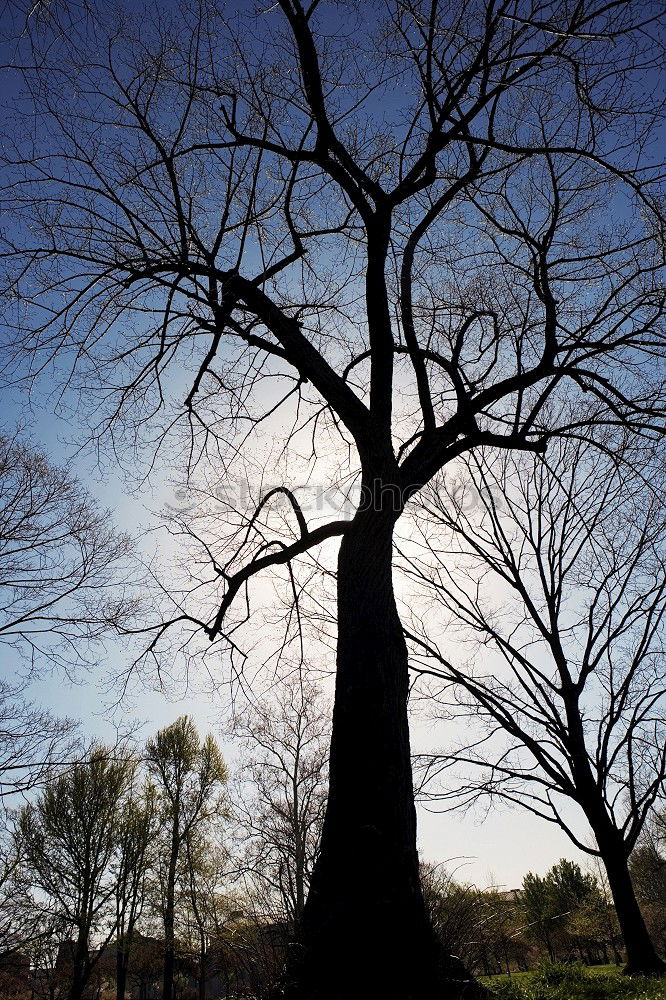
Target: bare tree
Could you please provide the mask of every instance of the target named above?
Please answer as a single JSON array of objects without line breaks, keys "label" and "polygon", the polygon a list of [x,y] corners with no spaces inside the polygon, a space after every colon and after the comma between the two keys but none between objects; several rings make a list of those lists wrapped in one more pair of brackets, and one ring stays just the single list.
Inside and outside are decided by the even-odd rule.
[{"label": "bare tree", "polygon": [[131,605],[116,588],[122,581],[116,577],[130,551],[130,539],[114,532],[107,510],[100,509],[69,472],[52,464],[43,453],[24,442],[18,435],[0,434],[0,642],[10,648],[20,664],[27,659],[29,667],[58,666],[68,672],[89,661],[91,643],[107,634],[111,623],[124,621]]},{"label": "bare tree", "polygon": [[52,714],[28,702],[24,697],[25,685],[19,683],[11,684],[0,680],[0,799],[39,785],[52,773],[54,768],[72,761],[80,748],[74,722],[55,718]]},{"label": "bare tree", "polygon": [[[475,638],[480,653],[469,661],[440,650],[421,633],[412,635],[416,649],[432,662],[432,675],[444,681],[434,697],[480,724],[463,744],[442,756],[423,756],[426,780],[444,772],[449,780],[442,799],[466,806],[486,796],[503,798],[561,827],[581,850],[602,857],[632,970],[664,970],[645,928],[630,879],[628,860],[666,779],[664,638],[666,621],[665,522],[662,471],[656,458],[614,440],[609,454],[581,441],[552,445],[546,458],[522,459],[495,453],[478,453],[468,464],[468,492],[447,500],[443,492],[424,504],[422,528],[427,555],[417,557],[410,570],[427,584],[441,606]],[[594,833],[597,847],[591,848],[577,826],[581,812]],[[572,802],[579,808],[574,816],[566,806]],[[468,503],[471,487],[476,503]]]},{"label": "bare tree", "polygon": [[[251,607],[251,584],[260,575],[281,567],[297,597],[294,562],[337,538],[338,644],[329,795],[321,848],[301,926],[303,951],[289,988],[298,996],[348,997],[353,971],[356,992],[405,998],[437,994],[441,963],[420,890],[407,711],[408,657],[392,589],[392,534],[408,500],[449,462],[481,445],[542,451],[551,436],[589,425],[591,417],[561,416],[554,402],[564,385],[595,400],[594,422],[660,428],[662,393],[653,359],[663,351],[662,224],[656,192],[660,171],[651,146],[657,114],[651,70],[663,56],[652,2],[469,0],[457,4],[396,0],[379,10],[282,0],[252,18],[227,19],[209,2],[139,19],[93,2],[75,10],[60,0],[25,17],[7,59],[24,74],[14,119],[7,117],[3,155],[14,222],[3,233],[10,338],[40,371],[52,359],[94,394],[100,437],[148,431],[153,441],[182,414],[191,432],[187,450],[193,464],[209,461],[222,480],[252,455],[253,434],[282,414],[281,448],[290,460],[310,455],[308,473],[330,476],[330,455],[362,490],[352,518],[308,522],[296,494],[293,467],[239,519],[229,518],[215,541],[204,534],[190,596],[175,588],[173,612],[156,624],[152,655],[169,627],[180,626],[197,653],[197,635],[223,647],[239,669],[240,627]],[[271,513],[280,496],[291,504],[290,529]]]},{"label": "bare tree", "polygon": [[95,655],[95,644],[114,625],[125,623],[134,603],[122,594],[122,568],[130,551],[129,539],[114,532],[107,511],[97,509],[81,485],[22,438],[21,434],[0,433],[0,647],[4,646],[15,679],[0,681],[0,797],[27,789],[42,781],[55,764],[76,759],[75,725],[67,720],[60,720],[26,700],[26,685],[36,669],[57,667],[70,674]]},{"label": "bare tree", "polygon": [[326,800],[330,714],[321,689],[300,675],[295,675],[276,685],[270,696],[254,703],[248,711],[239,711],[234,731],[244,750],[236,810],[244,840],[244,866],[265,899],[265,912],[269,913],[278,901],[279,916],[288,922],[292,936],[297,932],[302,918],[311,878],[319,850]]}]

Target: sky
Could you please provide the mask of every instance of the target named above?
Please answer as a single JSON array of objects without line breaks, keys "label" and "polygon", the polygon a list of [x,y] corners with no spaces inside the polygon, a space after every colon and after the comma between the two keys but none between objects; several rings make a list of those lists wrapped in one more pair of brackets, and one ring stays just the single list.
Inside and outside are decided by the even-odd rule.
[{"label": "sky", "polygon": [[[30,685],[31,698],[55,714],[80,720],[84,734],[102,740],[113,740],[116,726],[136,725],[135,738],[141,742],[185,712],[193,716],[200,730],[214,732],[232,771],[239,764],[237,747],[228,735],[229,699],[228,688],[198,690],[198,679],[194,670],[189,686],[178,680],[168,691],[160,690],[152,681],[138,676],[121,702],[117,684],[109,686],[109,674],[129,663],[131,654],[121,641],[108,643],[100,664],[87,673],[79,674],[75,683],[57,674],[41,676]],[[422,857],[458,873],[457,877],[483,888],[492,885],[515,889],[527,871],[543,873],[562,856],[576,859],[585,864],[588,860],[557,827],[516,808],[497,807],[466,812],[436,812],[436,805],[418,806],[419,848]],[[28,425],[31,439],[57,463],[68,467],[103,508],[110,508],[117,528],[140,538],[151,524],[157,504],[171,497],[164,480],[145,484],[135,495],[129,494],[127,477],[107,462],[100,470],[93,456],[78,449],[77,443],[81,438],[81,428],[70,420],[53,413],[53,408],[45,403],[43,407],[33,405]],[[421,725],[412,723],[413,750],[446,743],[450,730],[446,723]],[[3,424],[7,426],[27,417],[21,393],[15,393],[10,406],[3,406]],[[0,645],[0,670],[5,678],[12,675],[12,657]],[[166,536],[148,535],[150,549],[166,543]]]},{"label": "sky", "polygon": [[[542,873],[561,857],[585,859],[560,829],[520,810],[496,809],[471,813],[437,813],[419,807],[419,840],[422,856],[457,871],[461,879],[484,887],[492,883],[509,889],[518,886],[527,870]],[[133,483],[108,455],[100,468],[94,455],[77,447],[86,434],[84,413],[77,415],[73,399],[67,399],[67,408],[55,410],[56,398],[44,382],[29,402],[27,396],[19,388],[4,393],[1,419],[5,427],[25,423],[33,441],[47,453],[54,462],[67,466],[103,508],[109,508],[119,529],[142,538],[145,551],[159,551],[169,544],[164,535],[145,534],[154,522],[154,513],[171,497],[167,468],[159,467],[149,482]],[[115,724],[137,719],[139,735],[145,738],[186,711],[193,716],[201,730],[210,729],[218,736],[233,771],[236,750],[225,736],[223,722],[229,710],[224,687],[215,693],[198,689],[196,676],[187,690],[166,692],[138,678],[125,701],[117,705],[117,689],[108,690],[108,674],[129,661],[130,654],[120,642],[110,643],[100,667],[71,684],[59,676],[45,676],[33,682],[31,690],[35,700],[55,713],[79,719],[85,732],[100,739],[111,738]],[[0,651],[0,670],[11,676],[12,661],[5,651]],[[415,750],[430,736],[415,726],[414,743]],[[439,742],[447,741],[446,723],[437,732]]]}]

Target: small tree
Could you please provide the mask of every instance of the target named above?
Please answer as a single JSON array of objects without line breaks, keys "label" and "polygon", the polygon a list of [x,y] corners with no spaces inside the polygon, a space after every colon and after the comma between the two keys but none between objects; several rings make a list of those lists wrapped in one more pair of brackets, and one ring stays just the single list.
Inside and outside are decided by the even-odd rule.
[{"label": "small tree", "polygon": [[[648,935],[631,883],[628,860],[666,779],[664,639],[666,635],[666,567],[663,469],[653,450],[626,438],[609,435],[600,449],[585,441],[557,442],[545,458],[480,453],[463,467],[468,477],[464,490],[434,493],[421,511],[422,550],[408,561],[412,578],[426,582],[430,599],[480,652],[473,662],[461,662],[427,638],[436,615],[430,613],[409,633],[426,675],[440,678],[428,692],[447,713],[452,711],[471,722],[471,739],[445,753],[422,756],[425,779],[446,771],[449,781],[447,791],[432,789],[433,797],[463,806],[493,796],[521,806],[562,828],[582,851],[602,858],[620,923],[630,970],[660,971],[664,968]],[[577,830],[581,813],[595,835],[596,847]]]},{"label": "small tree", "polygon": [[[557,921],[570,939],[569,944],[578,951],[578,957],[582,962],[585,958],[581,936],[576,934],[576,917],[582,917],[582,908],[598,901],[600,894],[595,875],[583,871],[578,863],[563,858],[549,870],[546,877],[552,897],[554,908],[557,912]],[[591,956],[587,955],[588,961],[591,961]]]},{"label": "small tree", "polygon": [[197,979],[199,1000],[206,1000],[208,979],[214,974],[222,972],[219,945],[229,913],[229,901],[224,891],[225,883],[229,876],[229,859],[227,851],[215,841],[214,833],[204,827],[194,830],[185,840],[185,866],[180,908],[181,912],[180,926],[185,928],[184,936],[188,944],[188,952],[193,956]]},{"label": "small tree", "polygon": [[456,958],[465,964],[457,967],[457,976],[466,978],[464,967],[475,973],[490,975],[504,970],[510,974],[512,961],[524,965],[525,940],[520,937],[522,910],[514,892],[504,892],[493,886],[482,890],[472,885],[459,882],[440,865],[422,864],[422,881],[428,911],[437,935]]},{"label": "small tree", "polygon": [[666,856],[660,852],[657,845],[650,841],[640,843],[634,851],[630,860],[630,869],[637,896],[642,903],[658,903],[666,907]]},{"label": "small tree", "polygon": [[662,953],[666,954],[666,812],[662,807],[653,813],[630,859],[630,870],[637,897],[652,937]]},{"label": "small tree", "polygon": [[174,993],[175,933],[175,905],[180,863],[186,863],[186,846],[199,828],[213,817],[221,815],[224,809],[223,787],[227,779],[227,770],[216,742],[210,733],[202,742],[191,718],[185,715],[157,733],[156,737],[148,741],[146,751],[147,766],[155,781],[158,798],[158,806],[164,833],[164,850],[162,880],[162,910],[164,935],[163,1000],[172,1000]]},{"label": "small tree", "polygon": [[523,877],[521,896],[521,900],[527,923],[526,931],[529,936],[535,939],[545,947],[550,961],[555,961],[557,957],[555,942],[555,934],[556,928],[554,922],[558,915],[548,880],[530,872]]},{"label": "small tree", "polygon": [[469,943],[475,938],[478,919],[478,905],[477,892],[472,886],[464,885],[456,881],[442,865],[421,863],[421,878],[427,910],[433,927],[436,933],[452,954],[459,956],[466,962],[469,958]]},{"label": "small tree", "polygon": [[[127,756],[116,756],[104,746],[97,746],[91,751],[88,757],[49,784],[34,803],[23,808],[18,818],[17,833],[27,876],[37,893],[44,895],[46,909],[63,921],[74,935],[74,940],[65,942],[66,947],[72,946],[71,956],[72,972],[69,993],[70,1000],[81,1000],[105,946],[114,934],[116,927],[113,909],[113,900],[116,884],[111,868],[119,840],[123,800],[135,769],[135,761]],[[93,935],[100,935],[93,949]]]},{"label": "small tree", "polygon": [[542,877],[530,872],[524,878],[520,895],[520,901],[526,925],[524,929],[527,935],[538,941],[546,948],[550,962],[561,958],[570,958],[573,952],[581,961],[593,962],[593,952],[602,951],[604,962],[608,960],[607,945],[614,945],[618,929],[612,915],[612,906],[605,898],[595,874],[582,871],[578,864],[566,859],[562,859]]},{"label": "small tree", "polygon": [[277,685],[270,698],[255,702],[249,710],[238,713],[234,730],[244,749],[244,770],[239,774],[240,785],[236,808],[245,842],[244,864],[268,911],[278,901],[280,916],[288,922],[292,935],[296,933],[302,917],[313,868],[318,854],[326,802],[330,712],[321,690],[299,674]]},{"label": "small tree", "polygon": [[609,963],[611,948],[616,965],[622,961],[617,947],[621,942],[621,934],[612,902],[598,888],[578,904],[567,920],[567,929],[578,946],[585,951],[589,962],[602,960],[605,965]]}]

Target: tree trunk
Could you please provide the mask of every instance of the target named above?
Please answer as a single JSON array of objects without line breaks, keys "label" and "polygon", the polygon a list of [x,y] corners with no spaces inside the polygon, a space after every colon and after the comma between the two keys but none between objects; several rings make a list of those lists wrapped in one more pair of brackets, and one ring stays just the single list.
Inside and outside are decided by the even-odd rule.
[{"label": "tree trunk", "polygon": [[208,969],[206,940],[203,931],[200,931],[199,961],[198,999],[199,1000],[206,1000],[207,992]]},{"label": "tree trunk", "polygon": [[[163,1000],[173,1000],[174,962],[174,955],[173,932],[171,930],[170,941],[168,934],[168,921],[165,917],[165,942],[163,972],[163,988],[162,992]],[[170,923],[173,929],[173,914]]]},{"label": "tree trunk", "polygon": [[73,959],[72,980],[70,990],[70,1000],[82,1000],[83,994],[87,981],[86,969],[88,956],[87,931],[79,931],[79,932],[74,950]]},{"label": "tree trunk", "polygon": [[649,935],[636,898],[629,871],[626,846],[622,835],[607,810],[602,791],[590,765],[590,756],[587,751],[578,691],[568,691],[565,698],[566,713],[571,743],[571,753],[574,770],[574,779],[579,797],[579,802],[594,832],[601,858],[605,868],[627,956],[626,973],[664,974],[666,966],[659,958]]},{"label": "tree trunk", "polygon": [[556,962],[556,957],[555,950],[552,943],[550,936],[547,929],[544,924],[543,939],[546,946],[550,962]]},{"label": "tree trunk", "polygon": [[635,894],[629,871],[627,858],[623,848],[609,842],[606,838],[597,836],[598,843],[608,880],[624,942],[627,959],[625,972],[629,974],[645,973],[663,975],[666,970],[666,966],[658,956],[648,932],[639,906]]},{"label": "tree trunk", "polygon": [[175,808],[175,814],[173,820],[170,854],[165,897],[164,920],[164,946],[163,985],[162,996],[163,1000],[173,1000],[173,991],[175,956],[174,926],[175,922],[175,889],[176,871],[179,848],[179,818],[178,813],[179,805],[177,801]]},{"label": "tree trunk", "polygon": [[116,960],[116,1000],[125,1000],[129,954],[129,948],[124,938],[120,938],[117,943]]},{"label": "tree trunk", "polygon": [[416,845],[416,825],[407,712],[408,680],[407,651],[394,599],[392,583],[392,536],[396,515],[390,510],[359,510],[341,544],[338,566],[338,655],[330,762],[330,788],[320,850],[303,915],[300,942],[290,964],[290,981],[281,995],[298,1000],[420,1000],[457,996],[456,987],[442,988],[442,961],[421,893]]}]

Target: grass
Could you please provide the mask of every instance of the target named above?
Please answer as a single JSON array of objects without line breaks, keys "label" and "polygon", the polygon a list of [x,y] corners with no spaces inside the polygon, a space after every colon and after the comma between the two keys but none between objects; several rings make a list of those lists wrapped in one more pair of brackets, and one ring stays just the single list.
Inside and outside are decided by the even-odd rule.
[{"label": "grass", "polygon": [[543,965],[533,972],[487,977],[482,980],[496,1000],[666,1000],[666,980],[636,976],[623,976],[616,966],[589,967],[556,963]]}]

